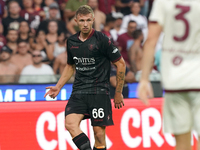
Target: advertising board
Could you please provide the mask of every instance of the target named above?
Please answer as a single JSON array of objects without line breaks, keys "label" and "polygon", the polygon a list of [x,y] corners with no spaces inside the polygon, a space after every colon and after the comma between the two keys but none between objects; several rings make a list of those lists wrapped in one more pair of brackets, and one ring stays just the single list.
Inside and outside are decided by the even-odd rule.
[{"label": "advertising board", "polygon": [[[64,126],[64,111],[67,101],[42,101],[40,102],[26,102],[10,103],[6,102],[0,104],[0,150],[73,150],[77,149],[71,139],[70,135]],[[173,150],[175,145],[174,137],[170,134],[163,134],[162,129],[162,108],[163,98],[156,98],[150,101],[150,106],[146,107],[137,99],[125,99],[125,106],[121,109],[115,109],[113,106],[113,118],[115,125],[107,127],[106,132],[107,149],[110,150],[132,150],[130,149],[139,150]],[[88,119],[81,122],[81,128],[88,136],[93,146],[94,140],[92,128]],[[191,144],[195,146],[196,144],[197,135],[193,132]]]}]

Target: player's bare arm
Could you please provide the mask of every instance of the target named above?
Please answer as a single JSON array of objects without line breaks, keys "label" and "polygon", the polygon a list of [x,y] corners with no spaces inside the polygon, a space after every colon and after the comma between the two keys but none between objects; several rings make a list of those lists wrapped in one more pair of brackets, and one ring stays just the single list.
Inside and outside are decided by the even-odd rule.
[{"label": "player's bare arm", "polygon": [[148,99],[151,98],[153,98],[153,93],[152,88],[149,82],[149,75],[151,71],[152,66],[154,59],[154,52],[156,44],[162,30],[162,26],[157,23],[150,23],[149,26],[149,32],[148,37],[144,45],[143,51],[144,51],[143,55],[142,66],[142,73],[138,89],[138,96],[141,101],[145,104],[148,105],[149,103]]},{"label": "player's bare arm", "polygon": [[128,55],[130,63],[130,67],[131,71],[133,71],[135,74],[137,72],[136,59],[137,55],[136,57],[136,53],[138,50],[138,48],[133,45],[135,44],[133,44],[128,52]]},{"label": "player's bare arm", "polygon": [[117,72],[116,79],[117,82],[116,87],[115,94],[114,98],[115,108],[122,108],[122,106],[124,106],[122,91],[123,90],[125,75],[125,69],[126,67],[125,62],[123,58],[120,59],[120,60],[114,63],[114,64],[117,68]]},{"label": "player's bare arm", "polygon": [[62,73],[61,77],[56,85],[56,86],[45,87],[47,88],[45,89],[51,89],[43,96],[46,97],[48,95],[53,98],[55,98],[59,93],[61,89],[71,77],[73,75],[74,71],[74,65],[67,64],[65,68],[64,69],[63,73]]}]

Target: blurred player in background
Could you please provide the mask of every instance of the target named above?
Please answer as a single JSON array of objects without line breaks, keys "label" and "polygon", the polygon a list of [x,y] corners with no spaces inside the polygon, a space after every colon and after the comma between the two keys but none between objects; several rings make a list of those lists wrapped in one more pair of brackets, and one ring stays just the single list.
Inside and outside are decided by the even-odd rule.
[{"label": "blurred player in background", "polygon": [[72,94],[65,109],[65,127],[70,133],[73,139],[73,141],[80,150],[91,150],[90,142],[87,136],[81,131],[80,127],[80,123],[82,119],[91,118],[92,125],[94,130],[95,144],[93,150],[106,150],[105,131],[106,126],[113,125],[111,103],[109,93],[109,88],[110,70],[111,68],[110,63],[111,60],[117,68],[117,73],[116,78],[117,82],[115,95],[114,99],[115,107],[119,109],[124,105],[122,91],[124,83],[125,69],[125,63],[119,51],[111,42],[109,38],[102,33],[94,30],[92,27],[95,19],[94,17],[94,13],[91,7],[86,5],[83,5],[77,10],[75,20],[77,22],[80,32],[77,33],[68,38],[67,43],[67,56],[68,54],[67,64],[58,83],[53,87],[47,87],[47,89],[51,89],[44,95],[48,95],[54,99],[58,94],[63,86],[70,78],[73,74],[73,73],[76,68],[76,74]]},{"label": "blurred player in background", "polygon": [[[153,97],[153,93],[148,78],[148,76],[151,70],[154,59],[154,50],[158,39],[161,32],[164,31],[165,35],[163,43],[161,62],[161,68],[162,82],[165,92],[165,98],[163,114],[164,122],[164,132],[166,132],[174,134],[176,141],[176,150],[191,150],[191,130],[195,128],[200,138],[200,77],[199,79],[200,72],[199,63],[200,65],[200,21],[199,17],[200,11],[200,0],[155,0],[153,8],[149,19],[150,21],[148,38],[144,46],[144,51],[142,71],[138,92],[139,97],[145,104],[149,104],[148,99]],[[200,150],[200,144],[198,144],[198,150]]]}]

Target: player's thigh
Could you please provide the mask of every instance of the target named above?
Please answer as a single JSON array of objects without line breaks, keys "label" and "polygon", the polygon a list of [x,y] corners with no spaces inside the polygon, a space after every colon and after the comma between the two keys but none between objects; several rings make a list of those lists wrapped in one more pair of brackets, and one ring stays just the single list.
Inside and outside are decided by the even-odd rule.
[{"label": "player's thigh", "polygon": [[100,94],[98,95],[91,95],[87,96],[88,98],[89,111],[91,119],[92,126],[104,126],[113,125],[112,112],[111,101],[109,95],[104,94]]},{"label": "player's thigh", "polygon": [[74,125],[76,126],[80,124],[81,120],[84,118],[85,114],[87,114],[88,110],[87,112],[87,103],[86,105],[83,99],[83,96],[81,95],[76,95],[72,94],[69,100],[68,101],[68,102],[65,109],[65,125],[69,127],[69,126]]},{"label": "player's thigh", "polygon": [[165,93],[165,98],[164,102],[163,111],[164,132],[176,134],[181,134],[186,133],[190,131],[192,127],[192,115],[189,98],[187,94],[188,93]]},{"label": "player's thigh", "polygon": [[73,113],[78,114],[87,114],[89,115],[88,111],[88,107],[84,99],[84,95],[78,94],[72,94],[69,99],[67,104],[65,108],[65,116],[66,116]]},{"label": "player's thigh", "polygon": [[183,134],[175,135],[173,136],[175,136],[176,144],[176,150],[191,150],[191,132],[190,131],[188,132]]},{"label": "player's thigh", "polygon": [[82,114],[77,114],[73,113],[68,115],[65,117],[65,124],[66,128],[72,127],[71,128],[75,127],[79,127],[80,123],[84,117],[84,115]]},{"label": "player's thigh", "polygon": [[190,92],[191,102],[192,116],[193,116],[194,128],[195,130],[198,134],[200,137],[200,92]]}]

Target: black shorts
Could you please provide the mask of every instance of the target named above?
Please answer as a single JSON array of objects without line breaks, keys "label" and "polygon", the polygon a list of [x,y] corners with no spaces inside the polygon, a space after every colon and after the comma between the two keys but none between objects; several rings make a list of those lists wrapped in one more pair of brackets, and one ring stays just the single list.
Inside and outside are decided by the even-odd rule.
[{"label": "black shorts", "polygon": [[86,119],[91,118],[91,122],[92,126],[106,126],[113,125],[112,112],[111,101],[109,95],[103,94],[97,94],[99,95],[93,94],[72,94],[66,106],[65,111],[65,116],[66,116],[73,113],[80,114],[84,114],[84,118],[82,119]]}]

